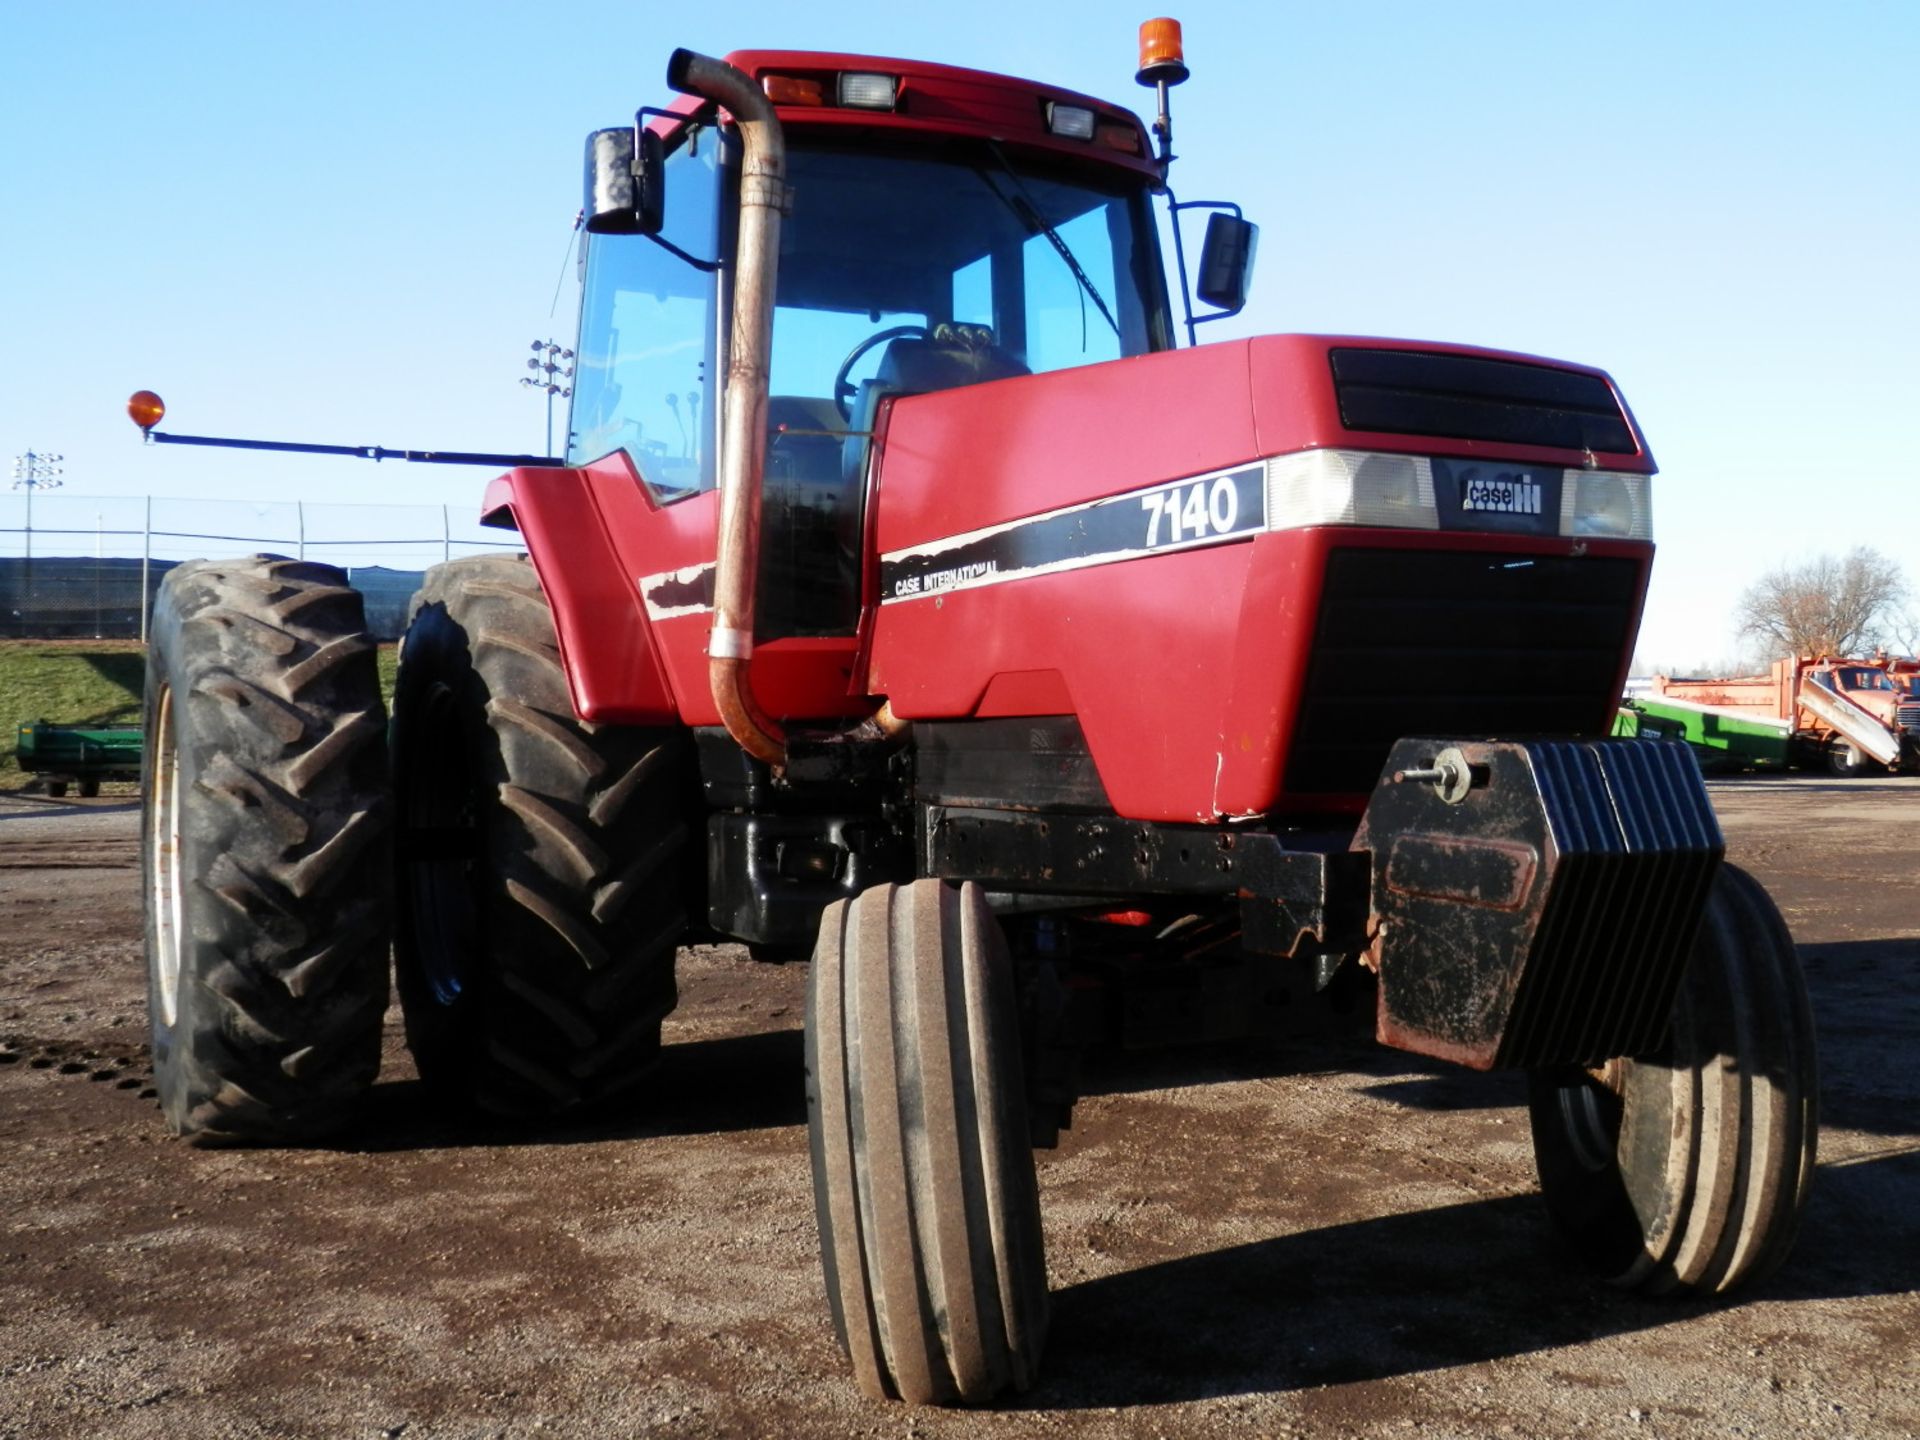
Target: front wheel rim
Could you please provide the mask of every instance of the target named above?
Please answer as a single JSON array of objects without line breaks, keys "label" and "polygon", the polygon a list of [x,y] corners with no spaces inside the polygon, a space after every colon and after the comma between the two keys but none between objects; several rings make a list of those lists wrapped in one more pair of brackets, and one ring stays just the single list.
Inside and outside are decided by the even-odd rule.
[{"label": "front wheel rim", "polygon": [[181,844],[179,810],[179,765],[173,733],[171,687],[162,687],[157,700],[149,845],[151,872],[149,880],[154,925],[153,958],[155,984],[162,1023],[170,1029],[177,1023],[184,899],[181,881]]},{"label": "front wheel rim", "polygon": [[1621,1099],[1597,1081],[1587,1079],[1579,1083],[1561,1087],[1556,1094],[1561,1127],[1577,1164],[1592,1174],[1603,1174],[1615,1166],[1622,1111]]}]

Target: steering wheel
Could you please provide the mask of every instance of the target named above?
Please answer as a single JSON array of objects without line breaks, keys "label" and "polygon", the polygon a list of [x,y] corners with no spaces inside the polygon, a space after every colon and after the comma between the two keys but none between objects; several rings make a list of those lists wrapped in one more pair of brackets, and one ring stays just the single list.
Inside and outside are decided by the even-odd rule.
[{"label": "steering wheel", "polygon": [[856,388],[850,381],[850,374],[861,358],[878,346],[899,338],[930,338],[931,330],[924,325],[904,324],[881,330],[864,338],[851,349],[841,363],[835,375],[832,398],[843,419],[851,421]]}]

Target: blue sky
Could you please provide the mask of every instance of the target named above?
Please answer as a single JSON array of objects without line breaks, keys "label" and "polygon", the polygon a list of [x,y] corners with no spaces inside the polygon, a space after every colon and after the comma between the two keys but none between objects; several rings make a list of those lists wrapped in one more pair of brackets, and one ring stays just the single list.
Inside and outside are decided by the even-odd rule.
[{"label": "blue sky", "polygon": [[[1206,338],[1290,330],[1383,334],[1494,345],[1598,364],[1619,379],[1658,456],[1656,573],[1641,655],[1681,667],[1732,656],[1731,598],[1765,568],[1820,552],[1873,544],[1920,578],[1920,358],[1920,4],[1205,4],[1180,6],[1194,79],[1174,93],[1180,193],[1239,200],[1263,229],[1252,304]],[[581,137],[666,97],[662,74],[671,49],[826,48],[919,56],[1045,79],[1144,108],[1151,96],[1133,84],[1135,25],[1152,11],[980,0],[964,5],[624,4],[42,4],[0,1],[0,460],[28,450],[64,452],[66,487],[44,503],[144,495],[475,506],[484,472],[142,446],[121,407],[134,388],[159,389],[178,431],[382,445],[524,451],[543,447],[542,402],[517,384],[532,338],[573,332],[571,269],[550,313],[578,200]],[[18,496],[0,490],[0,525],[18,525]]]}]

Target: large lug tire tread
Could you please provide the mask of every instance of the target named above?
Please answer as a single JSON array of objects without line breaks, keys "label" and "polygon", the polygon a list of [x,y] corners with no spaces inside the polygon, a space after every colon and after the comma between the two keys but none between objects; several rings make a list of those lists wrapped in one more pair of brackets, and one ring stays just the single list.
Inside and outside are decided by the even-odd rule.
[{"label": "large lug tire tread", "polygon": [[[198,1145],[301,1142],[338,1129],[377,1074],[388,985],[391,808],[383,744],[385,713],[361,599],[333,567],[263,555],[225,562],[190,562],[173,568],[160,589],[151,623],[146,686],[147,767],[143,787],[143,873],[156,1088],[170,1128]],[[162,999],[163,932],[176,963],[171,1020]],[[161,864],[177,882],[173,924],[162,925]]]},{"label": "large lug tire tread", "polygon": [[[1760,1282],[1775,1271],[1792,1247],[1813,1174],[1817,1137],[1817,1067],[1811,1013],[1799,961],[1784,922],[1762,886],[1730,863],[1719,872],[1676,1005],[1668,1039],[1660,1055],[1613,1062],[1618,1097],[1582,1071],[1540,1071],[1530,1076],[1530,1115],[1541,1186],[1555,1221],[1587,1265],[1617,1285],[1651,1294],[1714,1296]],[[1611,1155],[1596,1163],[1610,1134]]]},{"label": "large lug tire tread", "polygon": [[[477,848],[458,883],[456,908],[469,917],[456,932],[417,898],[412,869],[403,862],[397,966],[410,1046],[424,1080],[447,1098],[500,1116],[544,1118],[632,1091],[658,1061],[661,1022],[675,1005],[674,954],[697,896],[690,823],[693,774],[690,745],[681,731],[584,724],[575,714],[547,601],[531,565],[521,557],[489,556],[456,560],[431,569],[414,603],[396,686],[394,745],[405,863],[410,818],[448,798],[423,792],[433,785],[459,785]],[[463,985],[456,997],[437,994],[428,976],[435,946],[452,952]],[[433,752],[449,745],[464,758],[465,774],[434,778]]]},{"label": "large lug tire tread", "polygon": [[1027,1117],[1012,969],[1003,938],[977,887],[923,880],[907,886],[881,885],[827,908],[810,978],[806,1035],[810,1146],[825,1279],[834,1326],[864,1392],[914,1403],[986,1403],[1007,1388],[1029,1388],[1044,1344],[1048,1307],[1043,1235]]}]

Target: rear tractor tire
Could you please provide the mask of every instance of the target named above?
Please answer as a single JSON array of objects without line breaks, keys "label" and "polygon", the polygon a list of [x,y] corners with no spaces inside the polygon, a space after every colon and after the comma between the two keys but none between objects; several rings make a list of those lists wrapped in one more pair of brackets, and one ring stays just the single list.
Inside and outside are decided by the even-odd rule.
[{"label": "rear tractor tire", "polygon": [[395,694],[393,748],[399,815],[400,904],[395,958],[409,1041],[423,1080],[449,1100],[508,1117],[545,1117],[628,1092],[657,1060],[661,1021],[675,1004],[675,949],[698,897],[688,816],[697,780],[687,739],[678,731],[584,724],[575,715],[548,603],[530,563],[518,557],[490,556],[455,560],[428,571],[403,644]]},{"label": "rear tractor tire", "polygon": [[1541,1190],[1559,1227],[1587,1266],[1618,1286],[1650,1293],[1713,1296],[1764,1280],[1791,1249],[1813,1172],[1817,1132],[1817,1073],[1811,1014],[1796,950],[1777,910],[1753,877],[1729,863],[1720,869],[1674,1010],[1668,1040],[1656,1055],[1612,1061],[1599,1073],[1568,1068],[1529,1075],[1531,1123]]},{"label": "rear tractor tire", "polygon": [[191,562],[172,569],[160,590],[151,624],[146,681],[143,846],[150,1007],[156,1086],[170,1128],[199,1145],[302,1141],[338,1127],[377,1073],[388,988],[390,812],[383,745],[384,711],[361,599],[334,568],[266,555],[227,562]]},{"label": "rear tractor tire", "polygon": [[928,878],[906,886],[880,885],[826,909],[810,977],[806,1035],[810,1148],[825,1281],[835,1328],[865,1393],[915,1403],[986,1403],[1009,1385],[1024,1391],[1034,1379],[1047,1324],[1047,1290],[1042,1229],[1028,1123],[1011,963],[1001,933],[977,886],[952,887]]}]

